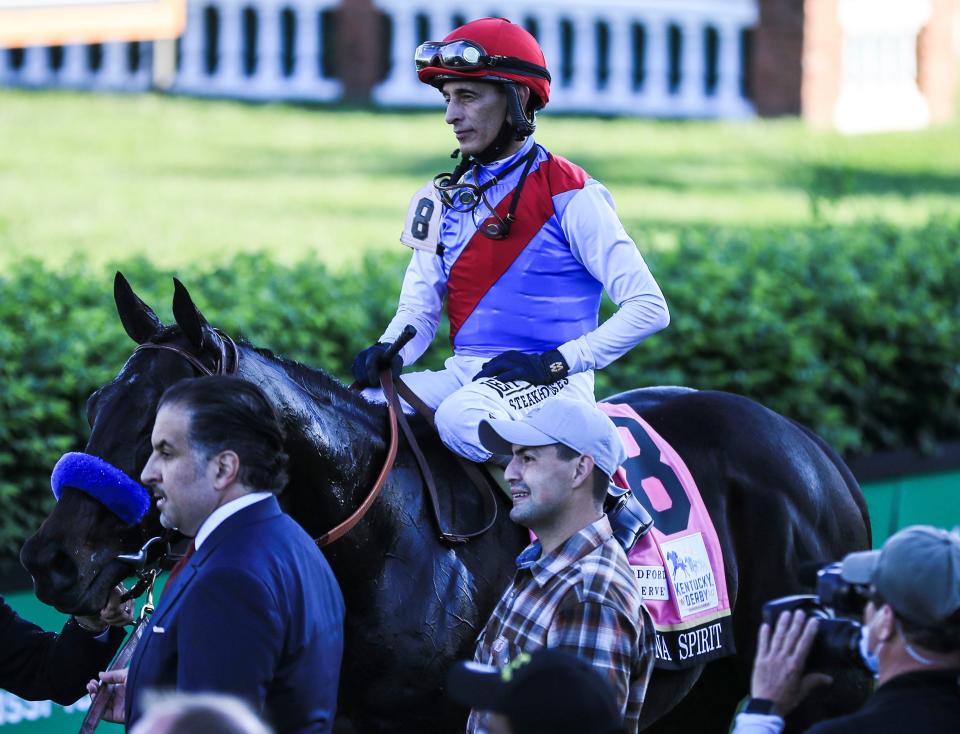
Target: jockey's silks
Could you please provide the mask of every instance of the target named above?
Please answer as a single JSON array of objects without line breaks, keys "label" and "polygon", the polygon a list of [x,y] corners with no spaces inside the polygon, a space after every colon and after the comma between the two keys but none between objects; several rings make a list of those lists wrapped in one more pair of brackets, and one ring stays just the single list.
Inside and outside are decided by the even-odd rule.
[{"label": "jockey's silks", "polygon": [[[602,286],[574,256],[560,223],[568,199],[593,181],[583,169],[538,147],[537,154],[524,183],[513,225],[507,238],[494,241],[477,230],[491,213],[482,203],[474,212],[457,212],[445,209],[441,220],[440,240],[444,248],[444,268],[448,273],[447,308],[451,326],[451,339],[455,353],[470,356],[492,356],[511,349],[527,352],[543,352],[596,329]],[[501,218],[505,217],[522,174],[517,168],[486,192],[487,200]],[[514,157],[500,165],[480,168],[479,185],[510,165]],[[534,143],[530,140],[514,156],[524,156]]]}]

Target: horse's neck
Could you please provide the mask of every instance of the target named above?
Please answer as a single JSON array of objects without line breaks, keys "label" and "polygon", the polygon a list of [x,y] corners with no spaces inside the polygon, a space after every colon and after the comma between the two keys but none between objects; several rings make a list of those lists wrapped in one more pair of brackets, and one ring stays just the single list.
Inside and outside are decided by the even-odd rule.
[{"label": "horse's neck", "polygon": [[245,345],[241,349],[240,377],[259,385],[269,396],[277,408],[291,439],[314,445],[319,456],[327,461],[329,474],[346,483],[364,483],[377,457],[386,450],[382,429],[384,418],[382,408],[368,404],[349,394],[348,390],[330,377],[304,367],[266,356]]}]

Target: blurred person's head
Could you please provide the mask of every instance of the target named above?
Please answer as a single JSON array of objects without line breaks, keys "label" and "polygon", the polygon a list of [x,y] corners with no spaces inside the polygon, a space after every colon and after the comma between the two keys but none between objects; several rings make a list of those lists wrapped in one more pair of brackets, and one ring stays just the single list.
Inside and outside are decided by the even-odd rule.
[{"label": "blurred person's head", "polygon": [[478,711],[490,712],[486,722],[490,734],[616,734],[622,732],[623,718],[610,685],[588,662],[570,653],[555,649],[544,648],[530,653],[522,653],[501,669],[472,662],[459,662],[452,668],[448,677],[448,690],[453,699]]},{"label": "blurred person's head", "polygon": [[462,153],[491,161],[515,151],[534,130],[536,112],[548,103],[550,90],[550,76],[542,50],[534,37],[522,27],[502,18],[482,18],[458,27],[440,41],[428,41],[417,48],[415,58],[419,79],[441,90],[447,103],[446,121],[453,126]]},{"label": "blurred person's head", "polygon": [[144,714],[131,729],[130,734],[272,734],[271,728],[261,721],[249,706],[239,698],[222,694],[173,692],[164,694],[158,693],[147,693]]},{"label": "blurred person's head", "polygon": [[871,600],[866,606],[864,621],[867,628],[866,651],[876,662],[881,683],[900,673],[917,670],[960,667],[960,535],[929,526],[910,526],[891,536],[880,550],[849,554],[842,562],[842,575],[846,581],[868,587]]}]

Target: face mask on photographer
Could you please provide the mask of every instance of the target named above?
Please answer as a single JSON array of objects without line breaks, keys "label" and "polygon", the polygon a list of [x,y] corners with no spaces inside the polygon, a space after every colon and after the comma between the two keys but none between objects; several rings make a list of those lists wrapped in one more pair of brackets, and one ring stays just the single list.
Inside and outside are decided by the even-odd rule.
[{"label": "face mask on photographer", "polygon": [[870,645],[870,632],[874,625],[881,616],[887,613],[888,606],[875,607],[874,611],[869,621],[862,626],[859,647],[860,654],[866,666],[875,677],[879,674],[879,650],[886,641],[878,639],[875,648],[871,650]]},{"label": "face mask on photographer", "polygon": [[861,628],[861,635],[859,643],[859,649],[860,655],[867,669],[872,673],[875,678],[879,673],[879,653],[869,650],[869,626],[864,624]]}]

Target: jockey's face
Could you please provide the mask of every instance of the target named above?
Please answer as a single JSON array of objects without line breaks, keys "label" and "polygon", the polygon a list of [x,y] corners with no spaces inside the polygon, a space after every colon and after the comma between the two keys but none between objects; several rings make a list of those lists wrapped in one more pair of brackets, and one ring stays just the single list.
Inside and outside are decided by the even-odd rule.
[{"label": "jockey's face", "polygon": [[193,537],[204,520],[218,505],[221,498],[214,488],[213,479],[216,473],[215,462],[205,460],[192,449],[189,440],[190,414],[187,409],[175,404],[162,406],[157,414],[151,438],[153,451],[141,475],[141,481],[151,488],[156,499],[162,526],[169,528],[175,528],[185,535]]},{"label": "jockey's face", "polygon": [[466,156],[479,154],[492,144],[507,118],[507,102],[505,94],[498,84],[464,79],[445,82],[442,87],[442,93],[447,105],[445,121],[452,126],[462,154]]}]

